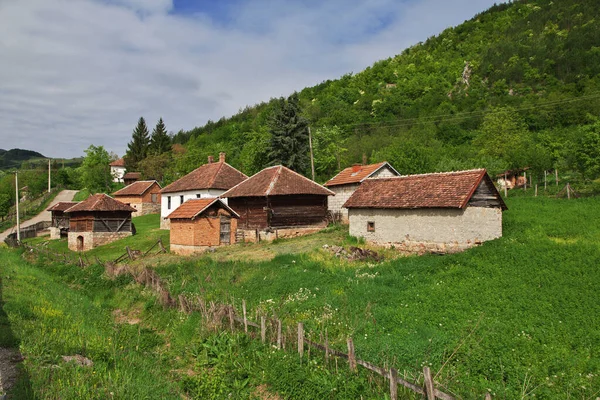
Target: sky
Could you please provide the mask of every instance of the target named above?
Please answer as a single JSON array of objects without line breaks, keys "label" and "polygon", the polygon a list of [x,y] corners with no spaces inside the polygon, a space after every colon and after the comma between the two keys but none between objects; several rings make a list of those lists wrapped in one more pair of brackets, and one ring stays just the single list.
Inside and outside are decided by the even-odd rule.
[{"label": "sky", "polygon": [[377,61],[399,54],[404,49],[463,22],[494,4],[493,0],[110,0],[0,0],[0,149],[22,148],[36,151],[53,158],[79,157],[92,144],[123,156],[139,116],[145,117],[150,132],[161,116],[169,131],[187,130],[234,114],[245,107],[350,73],[356,73]]}]

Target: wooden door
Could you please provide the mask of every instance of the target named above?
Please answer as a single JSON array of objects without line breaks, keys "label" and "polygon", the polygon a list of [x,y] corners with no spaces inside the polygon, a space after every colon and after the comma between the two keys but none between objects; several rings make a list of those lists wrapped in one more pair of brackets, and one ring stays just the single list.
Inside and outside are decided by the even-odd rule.
[{"label": "wooden door", "polygon": [[231,229],[231,225],[230,218],[221,217],[220,222],[220,244],[222,245],[226,245],[230,244],[231,240],[231,233],[230,235]]}]

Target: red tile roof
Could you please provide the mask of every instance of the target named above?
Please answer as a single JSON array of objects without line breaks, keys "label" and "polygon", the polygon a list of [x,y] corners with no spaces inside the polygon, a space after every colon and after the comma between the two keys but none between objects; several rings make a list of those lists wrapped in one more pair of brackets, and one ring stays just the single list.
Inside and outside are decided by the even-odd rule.
[{"label": "red tile roof", "polygon": [[96,195],[91,195],[85,200],[65,210],[65,213],[98,211],[125,211],[134,212],[137,210],[105,194],[94,194]]},{"label": "red tile roof", "polygon": [[206,189],[216,189],[227,190],[248,178],[247,176],[225,162],[211,163],[205,164],[162,189],[160,193],[167,193]]},{"label": "red tile roof", "polygon": [[504,204],[485,169],[426,174],[387,178],[366,179],[346,202],[343,207],[350,208],[377,208],[400,209],[429,208],[464,208],[482,180],[486,179],[496,193],[502,205]]},{"label": "red tile roof", "polygon": [[128,172],[124,174],[123,178],[124,180],[139,179],[141,178],[141,173],[139,172]]},{"label": "red tile roof", "polygon": [[203,199],[192,199],[188,200],[181,205],[166,217],[170,219],[194,219],[215,203],[230,212],[235,218],[239,218],[239,215],[218,198],[207,198]]},{"label": "red tile roof", "polygon": [[52,206],[47,209],[47,211],[63,211],[63,212],[69,208],[79,203],[77,202],[58,202]]},{"label": "red tile roof", "polygon": [[290,169],[280,165],[266,168],[222,194],[220,198],[245,197],[261,197],[279,195],[298,195],[302,194],[323,195],[327,196],[331,195],[335,195],[332,191],[301,175],[295,172]]},{"label": "red tile roof", "polygon": [[141,196],[155,184],[160,188],[160,186],[157,181],[153,180],[146,181],[138,181],[131,184],[119,190],[112,195],[116,197],[123,196]]},{"label": "red tile roof", "polygon": [[384,161],[380,163],[367,165],[358,165],[346,168],[340,172],[334,177],[325,183],[324,186],[328,187],[361,182],[366,179],[386,165],[399,176],[399,173],[388,163]]},{"label": "red tile roof", "polygon": [[114,161],[109,164],[109,166],[118,167],[125,167],[126,165],[124,158],[120,158],[120,159]]}]

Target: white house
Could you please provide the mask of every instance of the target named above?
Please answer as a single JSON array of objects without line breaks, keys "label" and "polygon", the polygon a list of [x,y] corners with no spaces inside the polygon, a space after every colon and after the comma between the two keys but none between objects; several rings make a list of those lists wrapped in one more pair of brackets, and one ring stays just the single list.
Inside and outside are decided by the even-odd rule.
[{"label": "white house", "polygon": [[335,216],[337,214],[343,223],[348,223],[348,209],[343,207],[344,204],[365,179],[372,178],[392,177],[401,175],[387,162],[367,165],[356,164],[343,170],[323,185],[335,193],[335,195],[328,198],[328,211]]},{"label": "white house", "polygon": [[365,180],[344,205],[349,211],[349,231],[351,235],[365,238],[368,242],[385,246],[391,246],[414,253],[422,253],[430,251],[441,253],[459,251],[502,236],[502,211],[508,209],[485,169],[416,175],[388,178]]},{"label": "white house", "polygon": [[125,174],[126,168],[125,160],[122,158],[119,159],[114,161],[109,164],[110,168],[111,176],[113,177],[113,181],[115,182],[122,183],[124,174]]},{"label": "white house", "polygon": [[211,198],[216,198],[239,183],[247,179],[246,175],[231,166],[225,162],[225,153],[220,153],[219,158],[219,162],[214,162],[213,157],[208,156],[208,163],[203,165],[176,181],[165,187],[161,191],[161,229],[169,229],[169,219],[167,218],[172,212],[186,201],[190,199]]}]

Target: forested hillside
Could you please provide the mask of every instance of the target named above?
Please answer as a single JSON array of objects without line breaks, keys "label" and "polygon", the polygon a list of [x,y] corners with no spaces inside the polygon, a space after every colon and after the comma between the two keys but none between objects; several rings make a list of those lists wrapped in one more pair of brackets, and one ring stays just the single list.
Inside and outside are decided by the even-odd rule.
[{"label": "forested hillside", "polygon": [[[484,167],[494,174],[506,168],[528,166],[539,176],[544,170],[556,167],[573,174],[574,178],[589,180],[600,176],[600,28],[600,11],[595,0],[533,0],[497,5],[462,24],[403,51],[399,55],[380,61],[363,71],[299,90],[298,99],[299,108],[311,127],[315,149],[317,180],[324,181],[341,168],[360,161],[365,153],[371,162],[389,160],[402,174]],[[171,156],[165,180],[170,180],[198,166],[208,156],[225,150],[229,162],[247,174],[253,174],[270,163],[272,115],[281,105],[280,99],[272,99],[267,103],[247,107],[235,115],[188,131],[180,131],[174,138],[175,143],[183,144]]]},{"label": "forested hillside", "polygon": [[43,154],[33,151],[29,150],[17,149],[6,150],[0,149],[0,169],[6,169],[17,168],[21,166],[22,162],[32,159],[41,158],[45,158]]}]

